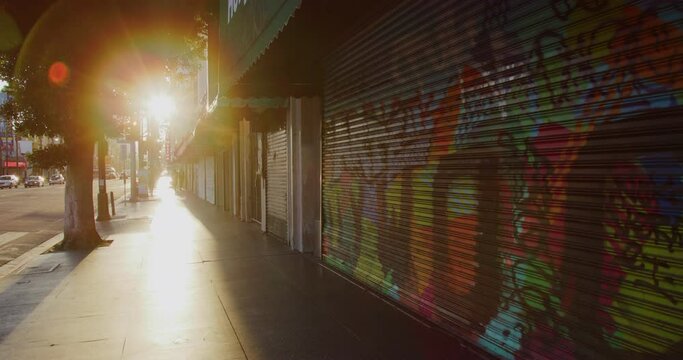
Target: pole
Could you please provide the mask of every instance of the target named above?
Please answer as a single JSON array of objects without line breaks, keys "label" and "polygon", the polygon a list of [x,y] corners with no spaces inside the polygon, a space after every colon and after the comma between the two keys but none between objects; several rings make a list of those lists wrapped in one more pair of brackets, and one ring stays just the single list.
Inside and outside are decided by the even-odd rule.
[{"label": "pole", "polygon": [[5,151],[6,147],[5,141],[6,123],[4,119],[0,119],[0,175],[4,175],[5,173],[5,159],[3,155],[4,151]]},{"label": "pole", "polygon": [[108,207],[108,199],[106,189],[106,164],[107,144],[103,135],[98,141],[98,173],[99,177],[98,208],[98,212],[97,221],[106,221],[111,219]]},{"label": "pole", "polygon": [[14,143],[15,161],[15,175],[19,176],[19,151],[18,144],[16,136],[16,132],[14,130],[14,124],[13,126],[13,139]]},{"label": "pole", "polygon": [[109,193],[109,196],[111,207],[112,216],[114,216],[116,215],[115,206],[114,196],[113,191]]},{"label": "pole", "polygon": [[[136,183],[137,185],[137,197],[139,198],[141,194],[144,199],[148,198],[147,197],[147,193],[148,189],[147,184],[147,178],[148,170],[147,163],[145,157],[147,146],[147,137],[145,133],[147,119],[143,117],[139,123],[139,130],[140,134],[139,138],[138,159],[138,164],[140,175],[140,181]],[[140,190],[140,186],[141,182],[143,185],[143,191]]]},{"label": "pole", "polygon": [[130,151],[131,157],[131,168],[130,172],[131,186],[131,191],[130,202],[137,202],[137,183],[136,178],[137,180],[136,162],[137,158],[136,149],[136,141],[132,140],[130,145],[132,150]]},{"label": "pole", "polygon": [[123,195],[124,203],[125,205],[126,195],[126,184],[128,175],[126,172],[126,159],[124,155],[123,162]]},{"label": "pole", "polygon": [[1,135],[0,140],[0,175],[5,175],[5,159],[4,154],[6,146],[5,145],[5,141],[4,132],[0,134]]}]

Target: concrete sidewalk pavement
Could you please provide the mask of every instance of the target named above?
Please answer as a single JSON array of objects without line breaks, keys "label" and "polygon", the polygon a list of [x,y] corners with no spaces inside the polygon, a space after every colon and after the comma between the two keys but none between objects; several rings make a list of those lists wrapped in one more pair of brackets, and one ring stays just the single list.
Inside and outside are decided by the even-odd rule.
[{"label": "concrete sidewalk pavement", "polygon": [[452,338],[416,320],[304,255],[294,253],[281,243],[264,235],[254,226],[229,219],[205,204],[178,196],[166,186],[159,185],[160,191],[153,200],[120,206],[116,211],[126,216],[98,225],[112,244],[89,252],[57,252],[40,255],[21,271],[0,280],[0,357],[4,359],[413,359],[447,358],[467,359],[475,356]]}]

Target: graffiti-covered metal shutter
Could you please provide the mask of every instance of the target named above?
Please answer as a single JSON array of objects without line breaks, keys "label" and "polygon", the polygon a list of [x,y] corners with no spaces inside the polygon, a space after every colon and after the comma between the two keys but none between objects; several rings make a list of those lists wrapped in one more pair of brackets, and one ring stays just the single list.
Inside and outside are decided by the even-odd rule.
[{"label": "graffiti-covered metal shutter", "polygon": [[323,147],[323,253],[324,261],[447,330],[503,358],[584,358],[673,357],[683,350],[683,244],[680,229],[683,194],[683,91],[683,26],[681,7],[673,2],[592,1],[588,2],[476,1],[403,2],[343,44],[326,60]]},{"label": "graffiti-covered metal shutter", "polygon": [[287,239],[287,201],[288,179],[288,160],[287,133],[285,129],[267,133],[267,148],[266,197],[267,217],[266,221],[267,231],[283,239]]}]

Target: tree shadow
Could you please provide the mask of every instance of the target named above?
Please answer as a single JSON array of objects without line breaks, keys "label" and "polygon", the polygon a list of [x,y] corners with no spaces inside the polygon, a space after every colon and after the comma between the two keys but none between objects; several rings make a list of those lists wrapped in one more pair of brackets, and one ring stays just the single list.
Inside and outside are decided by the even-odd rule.
[{"label": "tree shadow", "polygon": [[32,321],[31,316],[35,310],[45,299],[58,294],[54,293],[68,276],[91,251],[62,251],[43,254],[18,273],[0,279],[0,343],[4,343],[11,335],[17,327],[25,321]]}]

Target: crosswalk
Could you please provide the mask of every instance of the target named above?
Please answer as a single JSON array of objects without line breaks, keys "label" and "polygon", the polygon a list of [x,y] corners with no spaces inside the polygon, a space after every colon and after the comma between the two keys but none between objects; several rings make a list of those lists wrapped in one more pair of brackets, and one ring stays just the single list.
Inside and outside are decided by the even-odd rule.
[{"label": "crosswalk", "polygon": [[0,231],[0,266],[1,266],[9,262],[58,234],[60,232],[54,231],[42,231],[30,232],[8,231],[4,232]]}]

